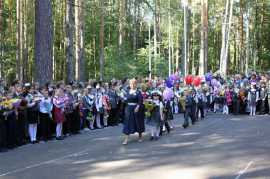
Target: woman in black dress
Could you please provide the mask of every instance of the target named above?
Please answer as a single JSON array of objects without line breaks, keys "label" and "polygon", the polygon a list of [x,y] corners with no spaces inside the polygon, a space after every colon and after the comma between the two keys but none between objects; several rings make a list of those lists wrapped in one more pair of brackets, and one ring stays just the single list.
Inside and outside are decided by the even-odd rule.
[{"label": "woman in black dress", "polygon": [[133,80],[130,80],[130,88],[127,92],[125,96],[125,100],[127,104],[126,108],[125,109],[125,117],[124,122],[123,133],[125,134],[125,138],[123,142],[123,145],[127,145],[128,141],[128,138],[130,134],[139,133],[139,142],[143,141],[142,140],[142,134],[145,130],[144,117],[145,116],[141,114],[144,113],[141,109],[143,104],[143,100],[142,96],[140,92],[137,88],[137,83],[135,79],[131,79]]}]

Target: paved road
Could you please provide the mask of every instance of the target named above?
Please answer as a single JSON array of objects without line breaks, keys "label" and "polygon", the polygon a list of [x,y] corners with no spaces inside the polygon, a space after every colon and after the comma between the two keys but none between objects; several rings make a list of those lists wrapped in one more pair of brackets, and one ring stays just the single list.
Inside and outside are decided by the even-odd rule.
[{"label": "paved road", "polygon": [[181,115],[174,121],[176,126],[175,130],[171,134],[163,136],[159,141],[150,142],[148,134],[145,135],[143,143],[138,143],[136,136],[132,136],[131,141],[128,146],[122,146],[121,127],[108,128],[103,130],[92,131],[86,132],[80,135],[72,136],[62,141],[51,141],[47,143],[32,145],[30,144],[8,152],[0,154],[0,179],[72,179],[148,179],[242,179],[246,178],[251,179],[270,179],[270,116],[260,116],[256,117],[242,116],[227,116],[211,114],[203,121],[185,130],[180,127],[183,120]]}]

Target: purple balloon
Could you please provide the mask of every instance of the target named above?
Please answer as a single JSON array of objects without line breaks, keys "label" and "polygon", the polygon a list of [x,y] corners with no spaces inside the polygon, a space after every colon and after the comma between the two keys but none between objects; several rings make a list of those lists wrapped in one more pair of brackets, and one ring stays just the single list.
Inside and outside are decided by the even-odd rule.
[{"label": "purple balloon", "polygon": [[205,80],[210,82],[212,79],[212,74],[210,73],[206,73],[205,76]]},{"label": "purple balloon", "polygon": [[177,81],[179,78],[177,75],[173,74],[171,75],[170,75],[169,79],[173,81]]},{"label": "purple balloon", "polygon": [[220,87],[221,85],[221,84],[218,80],[214,79],[211,80],[211,85],[215,87]]},{"label": "purple balloon", "polygon": [[173,86],[173,81],[169,79],[166,80],[166,85],[168,88],[172,88]]},{"label": "purple balloon", "polygon": [[170,88],[166,88],[163,93],[163,98],[166,100],[170,100],[174,97],[174,93],[172,89]]}]

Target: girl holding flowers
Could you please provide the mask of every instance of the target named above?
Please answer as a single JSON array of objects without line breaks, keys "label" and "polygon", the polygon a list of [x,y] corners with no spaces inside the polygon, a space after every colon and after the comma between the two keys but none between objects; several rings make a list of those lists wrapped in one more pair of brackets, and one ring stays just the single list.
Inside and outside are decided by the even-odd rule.
[{"label": "girl holding flowers", "polygon": [[161,92],[157,91],[153,91],[152,94],[152,102],[153,108],[151,112],[150,111],[150,116],[147,121],[147,123],[151,128],[151,136],[150,140],[158,140],[160,131],[161,122],[164,121],[164,117],[163,112],[164,108],[161,97]]}]

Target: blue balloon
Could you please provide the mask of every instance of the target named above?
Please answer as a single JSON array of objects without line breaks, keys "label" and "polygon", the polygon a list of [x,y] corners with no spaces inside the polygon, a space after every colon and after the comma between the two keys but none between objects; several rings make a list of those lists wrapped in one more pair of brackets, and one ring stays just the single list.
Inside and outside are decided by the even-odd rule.
[{"label": "blue balloon", "polygon": [[205,76],[205,80],[209,82],[211,81],[213,77],[211,73],[206,73]]},{"label": "blue balloon", "polygon": [[173,81],[169,79],[166,80],[166,85],[168,88],[172,88],[173,86]]}]

